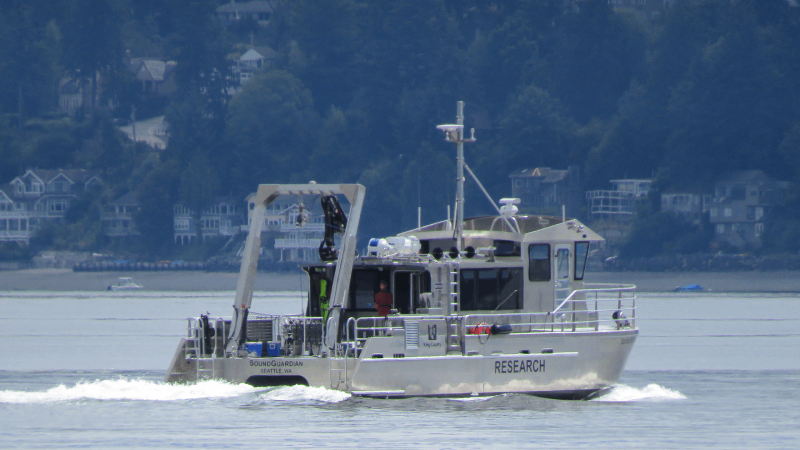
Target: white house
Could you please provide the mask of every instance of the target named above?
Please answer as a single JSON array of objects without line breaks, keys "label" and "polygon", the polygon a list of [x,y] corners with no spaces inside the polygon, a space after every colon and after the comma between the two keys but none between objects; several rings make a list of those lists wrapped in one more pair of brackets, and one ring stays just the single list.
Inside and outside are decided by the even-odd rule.
[{"label": "white house", "polygon": [[[199,218],[202,240],[214,237],[230,237],[239,232],[244,219],[244,213],[241,202],[232,197],[215,197],[209,206],[203,209]],[[190,244],[196,237],[196,230],[195,226],[198,220],[192,210],[185,206],[179,204],[174,206],[173,222],[174,226],[174,243]]]},{"label": "white house", "polygon": [[93,172],[85,170],[50,170],[30,169],[24,174],[15,178],[8,184],[0,187],[0,241],[10,241],[29,242],[42,222],[50,220],[63,220],[72,202],[88,189],[102,184],[100,178]]}]

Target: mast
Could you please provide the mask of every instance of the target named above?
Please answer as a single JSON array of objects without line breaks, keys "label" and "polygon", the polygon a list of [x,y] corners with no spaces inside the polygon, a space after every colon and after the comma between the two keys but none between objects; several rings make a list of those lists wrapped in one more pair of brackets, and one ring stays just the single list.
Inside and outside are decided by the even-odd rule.
[{"label": "mast", "polygon": [[464,250],[463,242],[464,204],[464,169],[465,165],[463,149],[464,142],[475,142],[474,133],[474,128],[471,129],[471,137],[468,139],[464,139],[463,128],[464,117],[463,113],[464,101],[457,101],[457,124],[451,124],[439,125],[436,127],[446,133],[446,141],[456,143],[457,151],[457,189],[456,194],[454,234],[456,241],[456,246],[459,252]]},{"label": "mast", "polygon": [[464,120],[463,111],[464,101],[457,101],[457,123],[460,127],[457,133],[458,138],[456,142],[457,152],[457,182],[456,205],[456,214],[457,212],[455,232],[457,236],[457,248],[460,253],[464,248],[463,244],[464,200],[464,165],[463,142],[463,124]]}]

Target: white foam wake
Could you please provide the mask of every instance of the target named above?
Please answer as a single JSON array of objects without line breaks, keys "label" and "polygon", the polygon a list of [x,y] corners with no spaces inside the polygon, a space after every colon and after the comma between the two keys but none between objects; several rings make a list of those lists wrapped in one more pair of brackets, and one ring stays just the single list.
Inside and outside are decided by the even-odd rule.
[{"label": "white foam wake", "polygon": [[137,379],[115,379],[80,382],[73,386],[60,385],[44,391],[33,392],[5,390],[0,392],[0,403],[47,403],[71,401],[88,399],[95,400],[171,401],[207,398],[218,398],[233,397],[253,392],[255,388],[242,384],[232,384],[227,382],[214,380],[204,381],[194,384],[169,384],[160,382]]},{"label": "white foam wake", "polygon": [[279,402],[302,403],[312,402],[315,403],[337,403],[351,398],[351,394],[345,392],[327,389],[322,387],[312,387],[296,385],[292,386],[282,387],[265,392],[259,395],[260,399],[265,402]]},{"label": "white foam wake", "polygon": [[639,389],[625,385],[617,385],[607,394],[593,400],[600,402],[626,402],[647,401],[654,402],[686,399],[686,396],[678,391],[663,387],[656,384],[649,384],[646,387]]}]

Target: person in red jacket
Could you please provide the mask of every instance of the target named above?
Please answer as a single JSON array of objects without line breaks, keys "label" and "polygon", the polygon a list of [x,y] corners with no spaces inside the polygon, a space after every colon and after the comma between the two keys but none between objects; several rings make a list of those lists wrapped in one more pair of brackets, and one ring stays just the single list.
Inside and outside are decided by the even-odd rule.
[{"label": "person in red jacket", "polygon": [[386,281],[380,281],[380,291],[375,294],[375,302],[373,306],[378,312],[378,316],[386,317],[390,313],[393,303],[393,298],[392,294],[388,290],[388,286]]}]

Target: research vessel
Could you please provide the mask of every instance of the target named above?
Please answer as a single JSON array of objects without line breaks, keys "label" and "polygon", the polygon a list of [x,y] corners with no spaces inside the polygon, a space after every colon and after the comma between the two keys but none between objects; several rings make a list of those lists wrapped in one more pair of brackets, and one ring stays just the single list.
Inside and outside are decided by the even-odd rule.
[{"label": "research vessel", "polygon": [[[214,378],[260,386],[301,384],[345,391],[357,396],[392,398],[419,396],[459,396],[522,393],[558,399],[586,399],[601,393],[617,383],[637,336],[635,285],[586,283],[584,277],[591,245],[604,239],[574,218],[518,214],[517,199],[502,199],[495,215],[464,219],[464,170],[480,183],[463,160],[463,144],[475,140],[464,136],[462,102],[458,102],[457,123],[438,126],[457,147],[457,185],[454,217],[383,239],[373,239],[357,253],[357,235],[366,189],[359,184],[259,184],[253,205],[231,317],[200,316],[188,319],[188,333],[179,343],[166,376],[166,382],[190,382]],[[324,216],[325,236],[319,246],[320,262],[304,266],[309,286],[304,314],[278,315],[258,311],[252,300],[266,206],[282,196],[320,200]],[[350,204],[346,215],[342,204]]]}]

